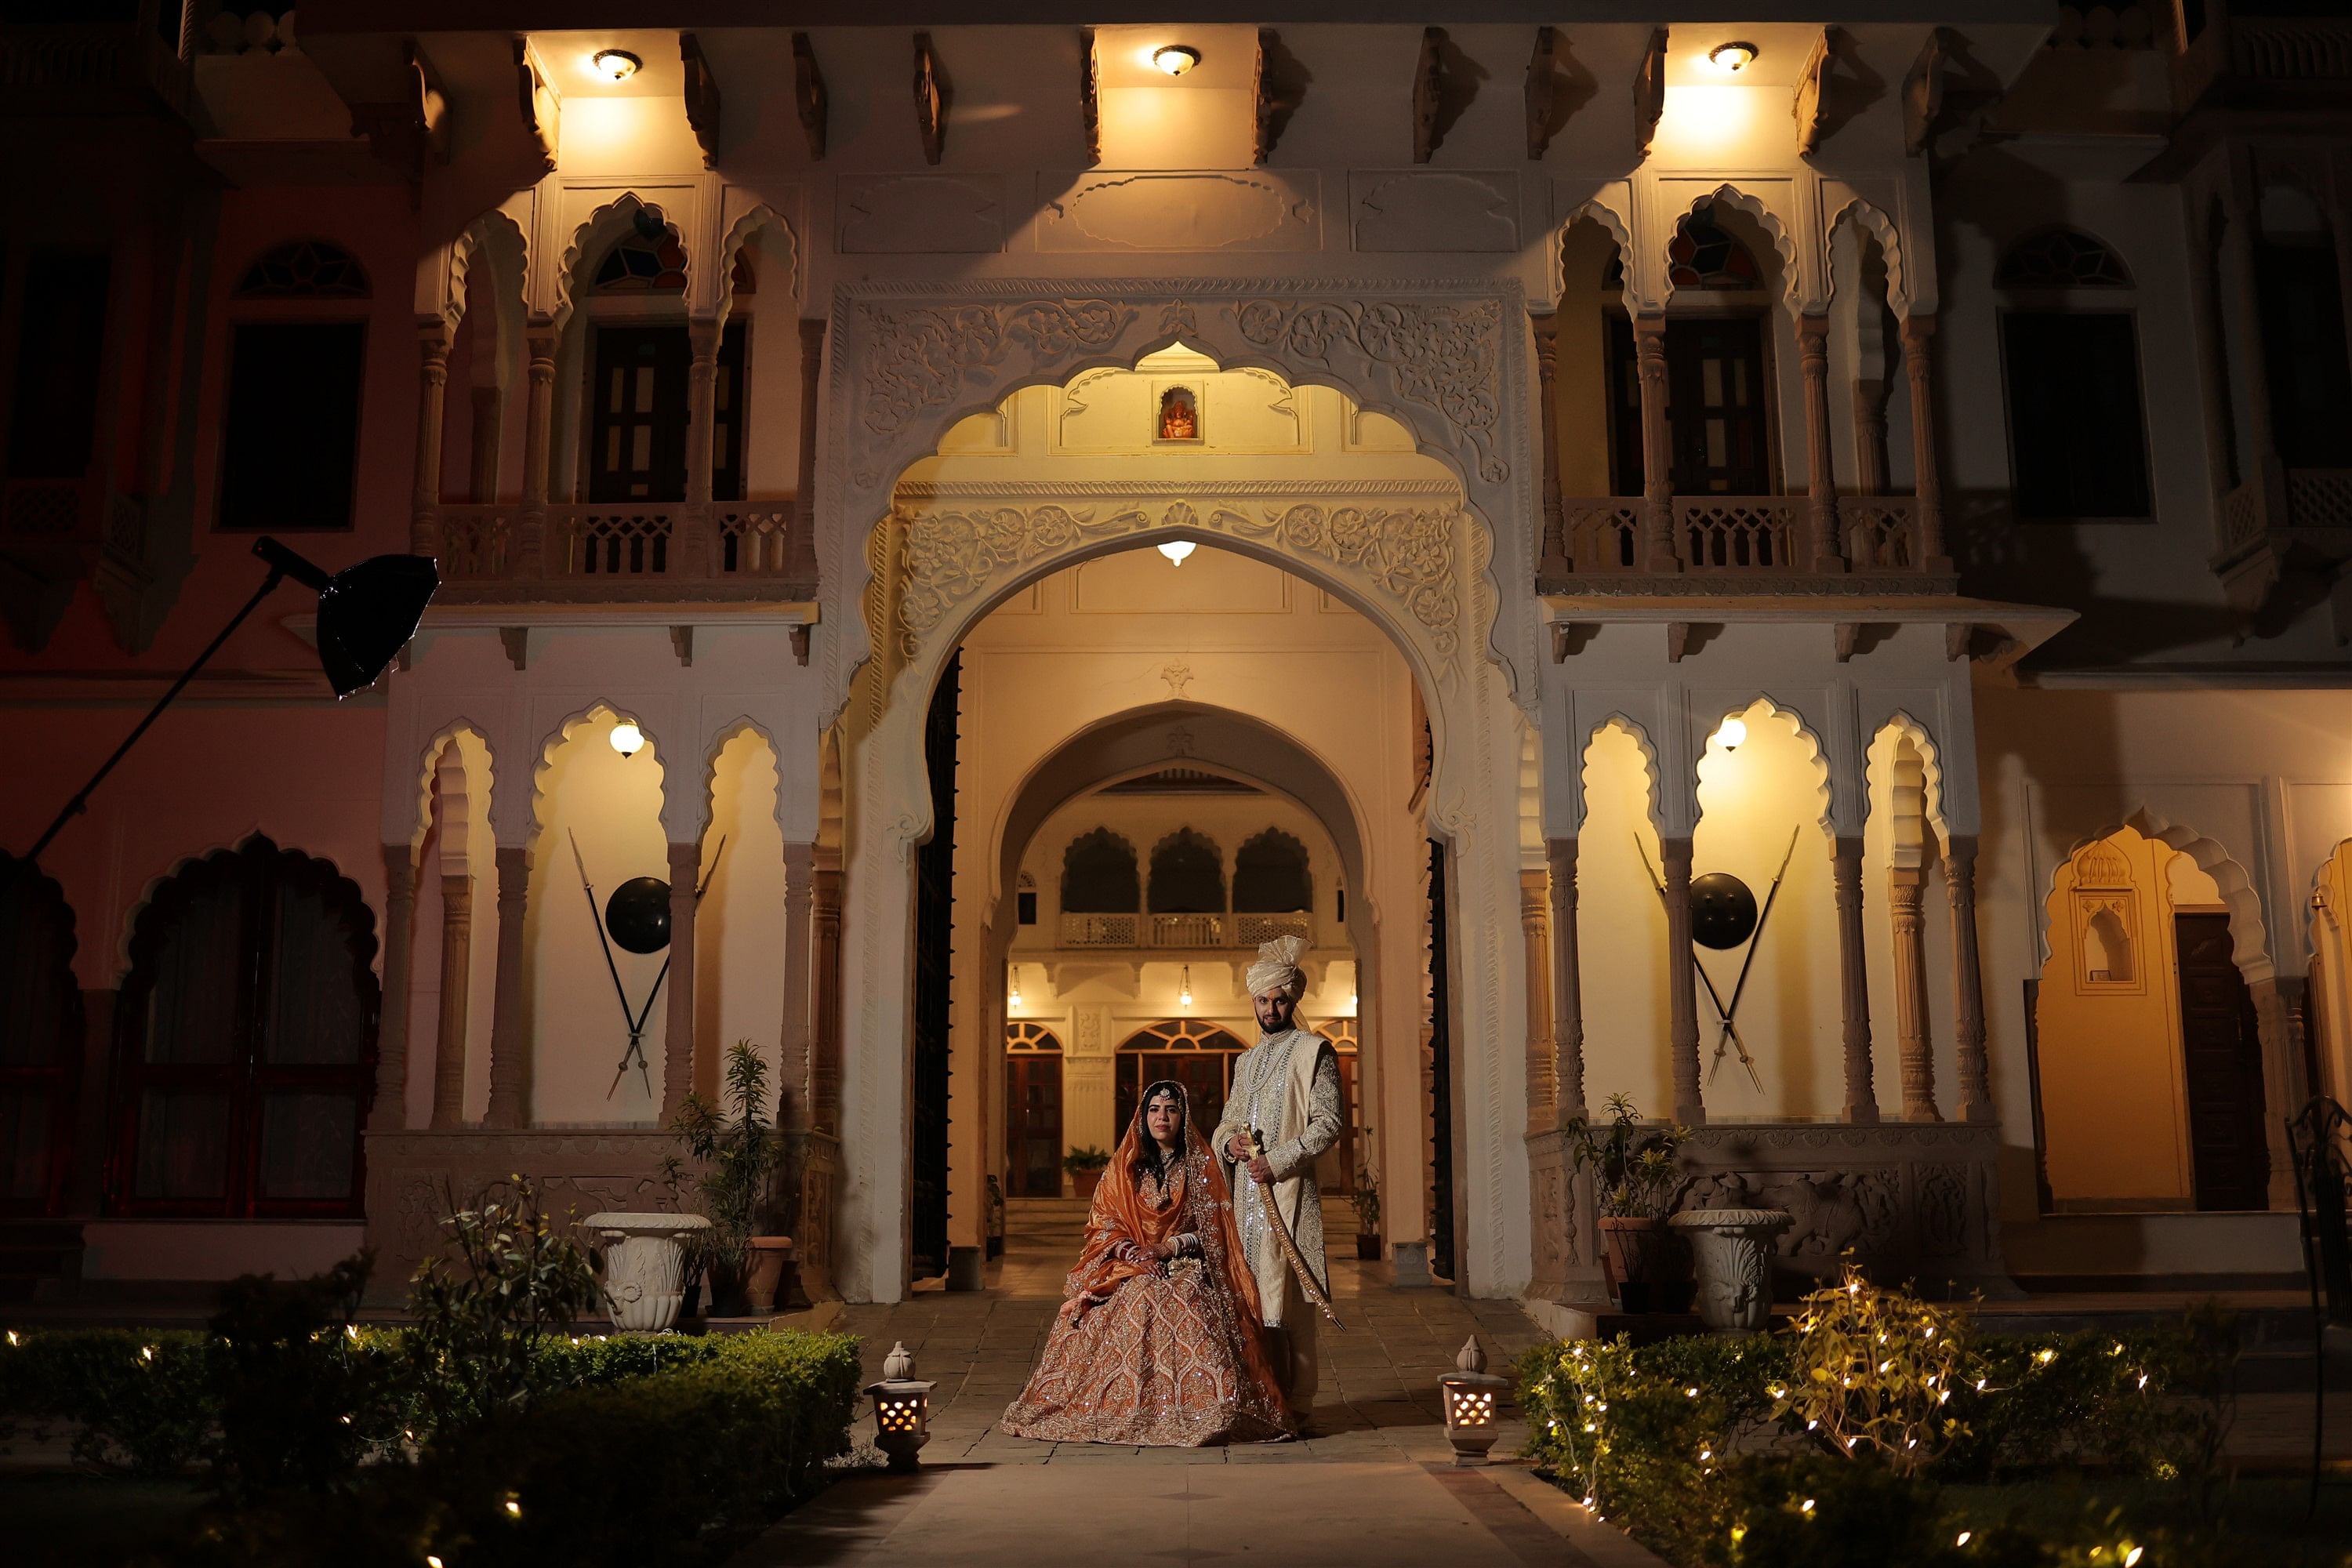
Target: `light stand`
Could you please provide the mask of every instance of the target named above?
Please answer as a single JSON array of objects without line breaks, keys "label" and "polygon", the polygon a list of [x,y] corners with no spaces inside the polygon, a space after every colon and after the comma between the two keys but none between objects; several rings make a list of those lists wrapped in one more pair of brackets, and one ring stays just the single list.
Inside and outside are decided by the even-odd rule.
[{"label": "light stand", "polygon": [[251,552],[270,568],[261,585],[181,674],[86,784],[73,795],[24,858],[24,864],[33,864],[67,824],[84,810],[92,793],[256,608],[289,577],[319,594],[318,644],[321,662],[339,700],[371,687],[415,631],[440,580],[429,557],[398,554],[376,556],[332,575],[269,536],[256,539]]}]

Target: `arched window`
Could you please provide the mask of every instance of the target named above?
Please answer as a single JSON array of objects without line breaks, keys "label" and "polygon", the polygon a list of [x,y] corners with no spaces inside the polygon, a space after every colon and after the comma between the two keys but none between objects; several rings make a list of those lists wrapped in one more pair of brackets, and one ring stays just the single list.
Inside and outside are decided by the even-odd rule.
[{"label": "arched window", "polygon": [[34,864],[0,851],[0,1215],[56,1214],[62,1197],[82,1026],[81,1001],[72,967],[76,941],[73,914],[58,884],[41,873]]},{"label": "arched window", "polygon": [[1236,852],[1232,906],[1236,912],[1307,912],[1312,910],[1312,886],[1307,849],[1300,841],[1281,830],[1270,828],[1244,841]]},{"label": "arched window", "polygon": [[222,431],[217,528],[238,531],[285,531],[348,529],[352,525],[366,342],[367,277],[355,257],[322,240],[299,240],[278,246],[250,264],[236,288]]},{"label": "arched window", "polygon": [[107,1192],[111,1214],[219,1217],[358,1215],[362,1199],[361,1128],[372,1090],[379,1002],[373,915],[355,885],[331,864],[256,837],[236,850],[216,852],[163,882],[137,921],[117,1017],[118,1107]]},{"label": "arched window", "polygon": [[632,229],[613,246],[600,264],[593,280],[598,293],[682,293],[687,286],[687,257],[676,236],[656,214],[642,207],[634,215]]},{"label": "arched window", "polygon": [[[601,503],[682,501],[688,485],[689,379],[694,353],[689,329],[674,306],[657,306],[650,320],[633,300],[650,302],[684,294],[688,259],[674,230],[654,208],[638,207],[631,216],[631,225],[598,262],[593,282],[593,363],[588,452],[589,501]],[[719,340],[713,388],[712,495],[717,500],[739,500],[744,496],[743,451],[749,308],[754,291],[744,287],[751,275],[739,256],[730,274],[743,308],[732,312]],[[608,300],[616,312],[600,319],[594,306]]]},{"label": "arched window", "polygon": [[1131,1121],[1144,1087],[1161,1080],[1176,1080],[1186,1091],[1191,1125],[1205,1140],[1220,1120],[1230,1088],[1233,1061],[1245,1047],[1243,1041],[1229,1031],[1206,1020],[1188,1019],[1162,1021],[1139,1028],[1118,1047],[1115,1058],[1117,1127],[1122,1134]]},{"label": "arched window", "polygon": [[1762,271],[1748,248],[1718,223],[1711,203],[1697,207],[1684,218],[1668,247],[1670,284],[1676,289],[1750,290],[1763,288]]},{"label": "arched window", "polygon": [[[1670,314],[1664,334],[1670,467],[1674,491],[1679,495],[1758,496],[1772,490],[1772,467],[1768,427],[1764,317],[1752,304],[1726,310],[1722,301],[1701,301],[1701,311],[1692,312],[1686,300]],[[1761,295],[1769,282],[1754,251],[1726,226],[1713,202],[1702,203],[1681,220],[1668,247],[1668,280],[1677,296],[1711,292]],[[1620,495],[1637,495],[1643,489],[1642,412],[1638,360],[1631,321],[1620,308],[1605,310],[1612,421],[1612,488]],[[1622,258],[1612,261],[1603,283],[1622,286]]]},{"label": "arched window", "polygon": [[2000,318],[2015,512],[2021,519],[2147,519],[2152,510],[2130,274],[2111,248],[2087,233],[2053,227],[2026,236],[2011,247],[1995,268],[1995,285],[2008,295]]},{"label": "arched window", "polygon": [[1160,841],[1151,852],[1147,907],[1151,913],[1223,913],[1226,907],[1222,857],[1216,843],[1196,830],[1182,827]]},{"label": "arched window", "polygon": [[1132,845],[1106,828],[1097,828],[1079,837],[1066,848],[1060,888],[1061,909],[1066,913],[1135,913],[1140,902],[1139,881],[1136,854]]}]

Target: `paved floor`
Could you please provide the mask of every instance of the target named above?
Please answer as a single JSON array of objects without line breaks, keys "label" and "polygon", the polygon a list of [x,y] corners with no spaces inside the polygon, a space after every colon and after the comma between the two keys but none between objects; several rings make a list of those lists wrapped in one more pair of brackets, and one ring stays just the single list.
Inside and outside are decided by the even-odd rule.
[{"label": "paved floor", "polygon": [[[1015,1207],[1003,1258],[982,1293],[922,1293],[898,1305],[846,1308],[840,1325],[863,1336],[870,1376],[898,1341],[917,1355],[918,1376],[938,1381],[922,1472],[913,1477],[861,1476],[834,1487],[737,1559],[737,1568],[793,1564],[937,1563],[1038,1565],[1115,1557],[1187,1565],[1251,1559],[1297,1568],[1396,1563],[1590,1568],[1636,1568],[1657,1561],[1516,1464],[1457,1470],[1444,1435],[1436,1382],[1475,1332],[1497,1373],[1543,1336],[1516,1306],[1388,1284],[1386,1266],[1333,1260],[1332,1294],[1346,1332],[1325,1327],[1314,1436],[1305,1441],[1190,1450],[1028,1442],[996,1431],[994,1423],[1025,1382],[1061,1295],[1080,1219],[1074,1206]],[[1513,1411],[1495,1447],[1497,1457],[1515,1454],[1523,1433]]]}]

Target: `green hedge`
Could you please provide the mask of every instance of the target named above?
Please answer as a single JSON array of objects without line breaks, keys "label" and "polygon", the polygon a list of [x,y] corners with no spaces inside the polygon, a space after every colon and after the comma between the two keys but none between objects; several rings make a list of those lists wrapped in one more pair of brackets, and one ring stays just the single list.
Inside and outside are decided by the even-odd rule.
[{"label": "green hedge", "polygon": [[210,1336],[194,1331],[100,1329],[10,1333],[0,1352],[0,1452],[21,1431],[39,1436],[54,1426],[73,1426],[72,1454],[84,1467],[102,1472],[164,1476],[183,1471],[200,1456],[218,1419],[214,1347]]}]

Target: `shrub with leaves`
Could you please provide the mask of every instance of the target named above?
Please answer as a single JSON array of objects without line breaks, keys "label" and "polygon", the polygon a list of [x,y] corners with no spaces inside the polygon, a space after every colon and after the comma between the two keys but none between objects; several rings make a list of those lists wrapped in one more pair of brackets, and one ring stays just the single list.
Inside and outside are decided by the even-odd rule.
[{"label": "shrub with leaves", "polygon": [[1619,1092],[1604,1102],[1610,1121],[1598,1128],[1580,1115],[1563,1129],[1577,1170],[1592,1172],[1599,1214],[1610,1217],[1664,1217],[1680,1173],[1677,1151],[1692,1135],[1691,1129],[1675,1123],[1644,1124],[1630,1099]]},{"label": "shrub with leaves", "polygon": [[0,1349],[0,1440],[21,1429],[41,1436],[71,1423],[70,1452],[79,1465],[101,1474],[174,1475],[196,1460],[213,1428],[216,1411],[209,1338],[188,1331],[96,1330],[10,1331]]},{"label": "shrub with leaves", "polygon": [[[768,1066],[752,1043],[745,1038],[728,1048],[722,1110],[689,1091],[673,1119],[671,1129],[696,1167],[691,1177],[699,1211],[712,1223],[694,1242],[697,1257],[716,1280],[739,1281],[749,1262],[751,1238],[756,1232],[770,1178],[783,1152],[768,1114]],[[674,1154],[663,1160],[664,1177],[674,1192],[690,1177],[687,1166]]]},{"label": "shrub with leaves", "polygon": [[441,1221],[452,1251],[427,1258],[415,1275],[410,1305],[417,1321],[404,1335],[422,1419],[436,1430],[466,1426],[524,1405],[531,1395],[537,1352],[551,1337],[568,1336],[572,1324],[597,1303],[597,1253],[572,1238],[541,1206],[533,1184],[517,1176],[507,1195],[486,1193],[463,1208],[449,1197],[452,1212]]},{"label": "shrub with leaves", "polygon": [[1774,1392],[1776,1415],[1790,1415],[1833,1454],[1881,1460],[1899,1474],[1915,1474],[1967,1434],[1951,1404],[1957,1393],[1979,1379],[1965,1313],[1929,1304],[1906,1289],[1872,1286],[1850,1261],[1839,1284],[1805,1296],[1797,1319],[1788,1383]]},{"label": "shrub with leaves", "polygon": [[214,1485],[228,1498],[245,1500],[284,1487],[325,1491],[348,1484],[368,1452],[395,1437],[401,1426],[398,1349],[380,1336],[366,1336],[352,1319],[373,1258],[364,1250],[320,1276],[287,1282],[267,1276],[243,1276],[225,1288],[222,1310],[210,1322],[215,1342],[211,1363],[219,1431],[210,1448]]}]

